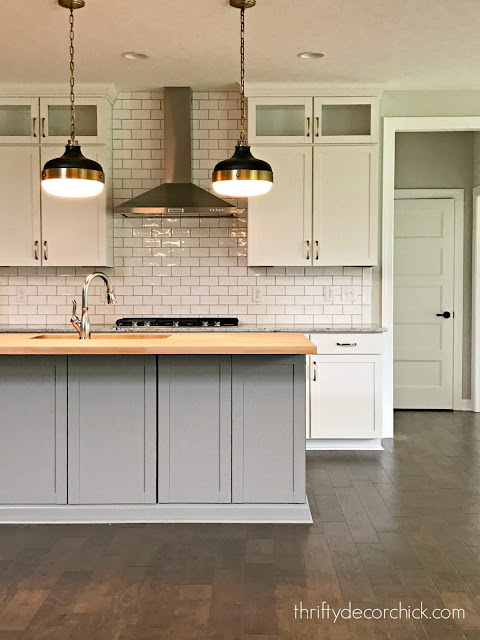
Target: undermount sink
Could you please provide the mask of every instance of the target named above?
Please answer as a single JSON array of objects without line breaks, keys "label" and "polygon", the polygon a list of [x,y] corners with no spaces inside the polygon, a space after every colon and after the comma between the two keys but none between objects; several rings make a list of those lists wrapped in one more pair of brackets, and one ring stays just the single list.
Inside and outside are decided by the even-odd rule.
[{"label": "undermount sink", "polygon": [[[172,334],[159,334],[133,333],[105,334],[93,333],[90,339],[97,340],[95,339],[110,340],[122,340],[131,339],[140,340],[145,339],[152,340],[169,338]],[[69,333],[55,334],[44,334],[33,336],[32,339],[44,339],[67,340],[79,340],[78,335]]]}]

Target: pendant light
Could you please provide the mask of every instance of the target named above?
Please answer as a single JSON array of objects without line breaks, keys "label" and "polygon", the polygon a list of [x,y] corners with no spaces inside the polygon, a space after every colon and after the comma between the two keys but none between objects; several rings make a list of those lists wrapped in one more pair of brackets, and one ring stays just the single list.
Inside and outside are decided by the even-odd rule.
[{"label": "pendant light", "polygon": [[229,159],[222,161],[216,165],[212,176],[213,188],[220,195],[232,197],[247,197],[265,194],[271,189],[273,182],[273,174],[271,166],[266,162],[255,158],[252,154],[247,141],[245,125],[246,121],[245,82],[245,9],[255,6],[257,0],[230,0],[230,5],[241,10],[241,134],[233,156]]},{"label": "pendant light", "polygon": [[45,164],[42,173],[42,188],[51,195],[73,198],[77,198],[95,196],[101,193],[104,187],[105,179],[105,174],[100,164],[83,156],[80,146],[75,136],[74,71],[74,10],[85,6],[85,0],[57,0],[61,7],[69,9],[70,13],[70,121],[71,132],[64,155],[59,158],[52,159]]}]

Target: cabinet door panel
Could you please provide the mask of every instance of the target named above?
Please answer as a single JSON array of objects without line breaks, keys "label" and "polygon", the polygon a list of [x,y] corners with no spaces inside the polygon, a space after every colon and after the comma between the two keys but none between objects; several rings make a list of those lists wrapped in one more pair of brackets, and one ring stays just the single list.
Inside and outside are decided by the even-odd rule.
[{"label": "cabinet door panel", "polygon": [[69,445],[69,493],[68,500],[70,504],[91,504],[154,503],[156,490],[156,375],[155,356],[70,356],[68,366],[69,382],[68,389]]},{"label": "cabinet door panel", "polygon": [[316,254],[313,263],[322,266],[364,266],[377,264],[378,176],[378,151],[376,145],[346,146],[315,147],[314,152],[314,241],[318,243],[318,259]]},{"label": "cabinet door panel", "polygon": [[39,266],[41,250],[40,213],[40,160],[38,147],[9,146],[0,146],[0,174],[1,178],[0,201],[0,220],[1,224],[0,243],[0,266]]},{"label": "cabinet door panel", "polygon": [[231,356],[164,356],[158,358],[159,407],[158,474],[158,501],[166,503],[225,503],[231,501]]},{"label": "cabinet door panel", "polygon": [[34,356],[0,356],[0,438],[2,444],[0,448],[0,504],[65,504],[67,497],[67,385],[65,357]]},{"label": "cabinet door panel", "polygon": [[308,147],[263,147],[251,149],[254,155],[270,163],[274,174],[274,184],[269,194],[249,199],[248,214],[248,264],[254,266],[307,266],[312,264],[312,149]]},{"label": "cabinet door panel", "polygon": [[[80,144],[100,144],[106,142],[106,113],[107,105],[103,99],[87,98],[76,97],[75,101],[76,111],[76,137]],[[52,144],[65,144],[70,137],[70,104],[69,98],[40,98],[40,128],[41,142]]]},{"label": "cabinet door panel", "polygon": [[[106,198],[108,190],[107,184],[102,193],[98,196],[86,198],[64,198],[51,195],[42,190],[42,219],[43,243],[48,243],[42,247],[43,262],[44,266],[100,266],[106,264],[106,245],[107,241],[106,226]],[[63,155],[65,146],[43,147],[41,153],[42,166],[50,159]],[[85,156],[104,165],[103,147],[86,147],[82,149]]]},{"label": "cabinet door panel", "polygon": [[312,112],[313,102],[312,98],[277,98],[249,98],[248,105],[249,138],[251,143],[311,143],[313,139],[313,131]]},{"label": "cabinet door panel", "polygon": [[305,446],[306,384],[304,356],[256,356],[232,356],[232,495],[234,503],[305,503]]},{"label": "cabinet door panel", "polygon": [[0,141],[2,144],[7,143],[21,143],[25,144],[38,143],[39,139],[39,103],[38,98],[2,98],[0,101]]},{"label": "cabinet door panel", "polygon": [[378,438],[381,422],[381,356],[316,356],[311,358],[311,438]]}]

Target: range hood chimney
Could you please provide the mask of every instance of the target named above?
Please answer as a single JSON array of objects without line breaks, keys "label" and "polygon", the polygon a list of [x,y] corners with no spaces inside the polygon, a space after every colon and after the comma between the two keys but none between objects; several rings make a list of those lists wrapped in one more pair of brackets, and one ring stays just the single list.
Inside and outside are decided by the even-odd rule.
[{"label": "range hood chimney", "polygon": [[192,183],[191,105],[192,91],[190,87],[167,87],[164,91],[164,107],[165,137],[164,141],[165,159],[165,183],[117,206],[115,211],[127,217],[135,217],[141,215],[152,217],[172,216],[193,217],[203,216],[214,217],[230,217],[238,213],[238,209],[229,203]]}]

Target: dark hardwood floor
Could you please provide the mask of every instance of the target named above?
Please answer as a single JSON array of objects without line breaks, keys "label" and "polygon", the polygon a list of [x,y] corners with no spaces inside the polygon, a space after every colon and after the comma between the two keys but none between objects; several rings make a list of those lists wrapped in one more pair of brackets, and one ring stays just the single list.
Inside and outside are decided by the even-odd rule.
[{"label": "dark hardwood floor", "polygon": [[[309,499],[315,519],[313,526],[247,525],[100,525],[0,526],[0,640],[133,640],[387,640],[480,640],[480,415],[460,412],[401,412],[396,415],[396,439],[385,441],[385,452],[329,452],[308,454]],[[316,607],[324,601],[336,608],[350,601],[357,607],[419,606],[421,601],[428,609],[460,607],[467,612],[464,621],[407,620],[368,621],[294,620],[294,605]]]}]

